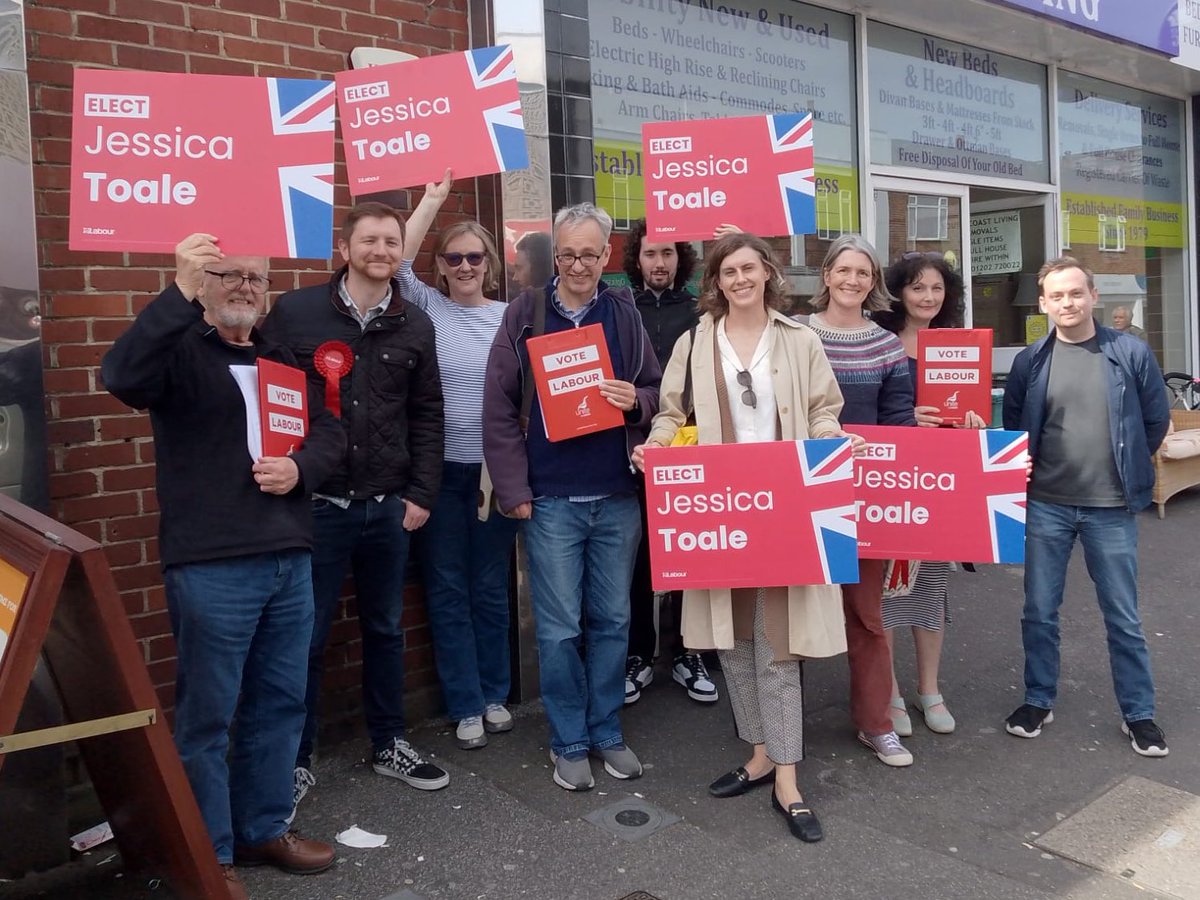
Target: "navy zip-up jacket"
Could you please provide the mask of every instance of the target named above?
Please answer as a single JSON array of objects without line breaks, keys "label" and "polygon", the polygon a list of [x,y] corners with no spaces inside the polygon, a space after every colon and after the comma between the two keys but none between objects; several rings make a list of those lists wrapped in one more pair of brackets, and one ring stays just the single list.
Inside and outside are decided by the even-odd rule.
[{"label": "navy zip-up jacket", "polygon": [[[1108,363],[1107,378],[1110,431],[1113,453],[1127,506],[1134,513],[1150,505],[1155,477],[1152,455],[1157,451],[1169,428],[1169,408],[1162,372],[1148,345],[1142,340],[1098,324],[1096,330],[1100,349]],[[1003,405],[1003,421],[1005,429],[1028,431],[1030,455],[1036,459],[1044,421],[1051,357],[1057,332],[1053,331],[1017,355],[1007,381]]]}]

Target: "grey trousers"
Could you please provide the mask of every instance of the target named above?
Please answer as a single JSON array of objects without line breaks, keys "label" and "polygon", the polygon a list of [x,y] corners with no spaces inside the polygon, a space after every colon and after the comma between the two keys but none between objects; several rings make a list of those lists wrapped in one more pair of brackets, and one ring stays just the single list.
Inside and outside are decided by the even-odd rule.
[{"label": "grey trousers", "polygon": [[764,744],[768,757],[777,764],[793,764],[804,759],[802,662],[798,661],[776,662],[765,632],[763,607],[765,591],[759,588],[755,599],[754,640],[737,640],[733,649],[718,651],[739,738],[751,744]]}]

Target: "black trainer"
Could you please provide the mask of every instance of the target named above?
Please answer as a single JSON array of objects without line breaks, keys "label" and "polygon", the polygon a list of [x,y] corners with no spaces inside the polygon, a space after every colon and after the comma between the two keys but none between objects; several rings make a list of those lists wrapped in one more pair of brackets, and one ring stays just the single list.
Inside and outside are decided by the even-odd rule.
[{"label": "black trainer", "polygon": [[394,737],[392,744],[374,753],[373,762],[373,770],[378,774],[398,779],[420,790],[436,790],[446,787],[449,782],[449,774],[438,766],[423,759],[419,753],[404,739]]},{"label": "black trainer", "polygon": [[1140,720],[1133,722],[1123,722],[1121,728],[1122,732],[1129,737],[1134,751],[1140,755],[1148,757],[1164,757],[1168,755],[1169,751],[1163,732],[1152,720]]},{"label": "black trainer", "polygon": [[1036,738],[1041,732],[1043,725],[1053,722],[1053,714],[1051,710],[1033,706],[1028,704],[1023,704],[1006,719],[1006,731],[1010,734],[1024,738]]}]

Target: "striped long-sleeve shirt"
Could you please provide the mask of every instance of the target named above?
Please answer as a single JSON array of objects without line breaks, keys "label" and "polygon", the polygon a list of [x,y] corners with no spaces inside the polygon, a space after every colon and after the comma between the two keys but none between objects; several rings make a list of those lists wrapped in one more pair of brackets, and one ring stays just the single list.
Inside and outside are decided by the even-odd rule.
[{"label": "striped long-sleeve shirt", "polygon": [[412,270],[411,261],[403,261],[397,273],[402,297],[425,311],[434,322],[438,362],[445,403],[445,459],[455,462],[473,464],[482,463],[482,408],[485,371],[490,348],[503,317],[506,304],[491,300],[480,306],[462,306],[420,281]]}]

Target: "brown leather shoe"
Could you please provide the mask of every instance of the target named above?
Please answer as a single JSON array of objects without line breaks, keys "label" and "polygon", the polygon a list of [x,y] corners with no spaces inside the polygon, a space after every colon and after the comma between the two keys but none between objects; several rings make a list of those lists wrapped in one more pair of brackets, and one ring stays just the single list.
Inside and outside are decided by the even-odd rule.
[{"label": "brown leather shoe", "polygon": [[233,900],[249,900],[249,896],[244,885],[238,873],[233,865],[223,865],[221,866],[228,891],[228,896]]},{"label": "brown leather shoe", "polygon": [[277,838],[254,847],[242,846],[235,847],[235,864],[242,866],[270,865],[293,874],[314,874],[325,870],[334,864],[335,849],[329,844],[301,837],[294,831],[288,831]]}]

